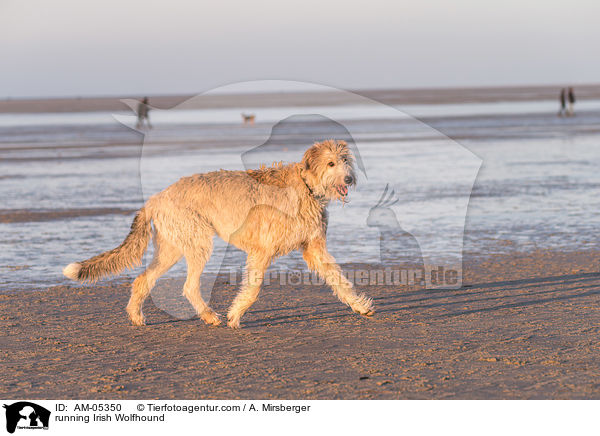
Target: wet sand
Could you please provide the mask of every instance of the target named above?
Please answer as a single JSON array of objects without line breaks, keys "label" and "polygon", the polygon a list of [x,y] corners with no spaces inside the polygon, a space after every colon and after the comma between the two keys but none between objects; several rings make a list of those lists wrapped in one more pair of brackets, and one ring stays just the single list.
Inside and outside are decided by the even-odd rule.
[{"label": "wet sand", "polygon": [[108,208],[81,208],[77,209],[58,209],[46,211],[22,209],[4,210],[0,210],[0,223],[16,223],[37,222],[61,220],[72,218],[106,215],[131,215],[135,210],[130,209]]},{"label": "wet sand", "polygon": [[[157,309],[149,299],[145,307],[148,326],[130,327],[124,311],[128,296],[128,285],[124,279],[93,286],[61,286],[38,292],[18,291],[0,296],[0,335],[3,370],[0,376],[0,392],[10,398],[171,399],[499,399],[600,398],[600,362],[597,358],[600,341],[600,274],[598,270],[599,251],[560,252],[556,251],[537,251],[465,261],[465,286],[455,290],[427,290],[414,287],[387,288],[374,286],[362,289],[374,298],[378,313],[371,319],[361,318],[335,300],[328,290],[319,286],[282,286],[272,282],[261,292],[261,298],[245,316],[242,330],[205,326],[199,319],[179,320]],[[210,303],[219,313],[224,313],[236,290],[221,276]]]},{"label": "wet sand", "polygon": [[[413,104],[482,103],[486,102],[509,101],[558,100],[560,88],[568,85],[558,84],[542,86],[489,87],[426,89],[391,89],[349,90],[355,93],[389,105]],[[321,105],[338,105],[347,104],[347,97],[337,92],[273,92],[265,93],[221,94],[203,98],[198,104],[197,109],[206,108],[213,109],[250,106],[260,108],[282,106],[314,106],[316,101]],[[0,113],[86,112],[95,111],[121,111],[129,109],[120,99],[133,99],[140,100],[142,96],[60,98],[40,99],[20,99],[0,100]],[[150,96],[152,106],[161,109],[169,109],[193,97],[193,95]],[[576,87],[578,99],[600,99],[600,84],[583,84]]]}]

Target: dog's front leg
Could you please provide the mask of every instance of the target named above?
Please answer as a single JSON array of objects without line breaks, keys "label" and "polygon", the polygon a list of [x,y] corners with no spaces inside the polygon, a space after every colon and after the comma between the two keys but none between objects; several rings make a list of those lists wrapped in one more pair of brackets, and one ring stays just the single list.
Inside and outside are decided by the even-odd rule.
[{"label": "dog's front leg", "polygon": [[248,254],[246,269],[243,283],[241,288],[231,305],[227,315],[228,321],[228,326],[232,328],[240,328],[240,320],[243,315],[256,300],[263,282],[265,272],[270,263],[270,257],[253,254]]},{"label": "dog's front leg", "polygon": [[363,294],[356,294],[352,285],[343,275],[341,269],[337,264],[333,256],[327,251],[325,238],[318,238],[305,245],[303,249],[303,256],[310,270],[317,272],[332,289],[340,301],[349,306],[357,313],[366,316],[372,316],[375,312],[373,305],[372,300]]}]

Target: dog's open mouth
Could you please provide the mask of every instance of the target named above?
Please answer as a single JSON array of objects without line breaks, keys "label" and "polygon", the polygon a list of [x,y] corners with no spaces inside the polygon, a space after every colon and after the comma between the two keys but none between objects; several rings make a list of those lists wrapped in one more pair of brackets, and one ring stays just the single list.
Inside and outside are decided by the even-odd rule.
[{"label": "dog's open mouth", "polygon": [[345,198],[348,194],[348,186],[346,185],[337,185],[336,188],[337,192],[338,192],[341,198]]}]

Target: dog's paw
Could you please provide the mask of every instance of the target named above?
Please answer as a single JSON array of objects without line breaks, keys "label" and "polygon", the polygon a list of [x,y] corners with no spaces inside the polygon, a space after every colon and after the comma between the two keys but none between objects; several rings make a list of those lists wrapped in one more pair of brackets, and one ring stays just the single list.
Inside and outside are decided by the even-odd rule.
[{"label": "dog's paw", "polygon": [[207,324],[210,325],[217,326],[221,324],[221,320],[218,313],[214,312],[211,308],[209,308],[203,312],[200,316],[203,321]]},{"label": "dog's paw", "polygon": [[356,301],[350,306],[354,312],[366,317],[372,317],[375,313],[375,309],[371,299],[364,295],[360,295]]},{"label": "dog's paw", "polygon": [[228,327],[229,327],[233,329],[239,329],[240,327],[240,318],[236,316],[234,316],[228,315],[228,324],[227,322]]},{"label": "dog's paw", "polygon": [[240,329],[240,323],[239,319],[230,319],[227,324],[228,326],[229,327],[233,329]]},{"label": "dog's paw", "polygon": [[363,316],[368,317],[372,317],[376,312],[374,308],[372,308],[365,311],[356,311],[355,309],[355,312]]},{"label": "dog's paw", "polygon": [[142,326],[146,325],[145,318],[142,312],[141,311],[137,311],[128,307],[127,308],[127,313],[132,324],[132,325],[137,326]]},{"label": "dog's paw", "polygon": [[130,319],[133,326],[145,326],[146,324],[145,318],[142,314],[142,316],[138,316],[134,317],[130,316]]}]

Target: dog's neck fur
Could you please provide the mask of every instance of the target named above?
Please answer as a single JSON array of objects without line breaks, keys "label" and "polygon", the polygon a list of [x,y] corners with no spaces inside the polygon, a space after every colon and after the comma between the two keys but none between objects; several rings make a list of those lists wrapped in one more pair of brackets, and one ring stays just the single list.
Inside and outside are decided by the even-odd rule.
[{"label": "dog's neck fur", "polygon": [[287,186],[286,178],[283,174],[287,173],[294,173],[302,180],[304,187],[308,193],[307,197],[315,201],[321,209],[324,209],[330,201],[324,194],[319,194],[311,185],[308,179],[304,176],[301,164],[297,163],[287,165],[277,164],[271,167],[264,167],[254,170],[247,170],[248,175],[261,183],[278,186],[283,188]]},{"label": "dog's neck fur", "polygon": [[330,200],[324,195],[319,194],[315,193],[315,191],[310,185],[305,177],[304,177],[302,168],[298,166],[298,173],[305,186],[308,191],[310,197],[314,199],[322,208],[325,208],[328,204]]},{"label": "dog's neck fur", "polygon": [[308,191],[310,196],[313,198],[323,206],[326,206],[329,202],[324,195],[320,195],[316,194],[315,193],[308,183],[304,176],[300,172],[300,177],[304,183]]}]

